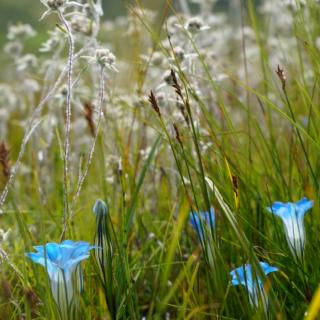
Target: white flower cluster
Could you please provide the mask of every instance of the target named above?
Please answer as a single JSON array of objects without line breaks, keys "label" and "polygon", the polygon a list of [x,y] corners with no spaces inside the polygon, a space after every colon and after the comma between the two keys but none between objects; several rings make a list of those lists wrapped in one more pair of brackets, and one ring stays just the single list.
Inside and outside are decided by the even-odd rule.
[{"label": "white flower cluster", "polygon": [[16,24],[18,25],[13,25],[9,27],[8,33],[7,36],[9,40],[21,40],[29,38],[35,36],[36,34],[35,30],[28,24]]},{"label": "white flower cluster", "polygon": [[94,63],[98,65],[103,68],[107,68],[116,72],[118,72],[118,70],[115,65],[116,63],[116,58],[115,56],[109,49],[105,48],[99,48],[95,50],[94,56],[82,56],[82,58],[84,58],[88,60],[90,64]]},{"label": "white flower cluster", "polygon": [[57,10],[58,9],[62,7],[66,4],[66,0],[41,0],[41,2],[50,8],[53,9]]}]

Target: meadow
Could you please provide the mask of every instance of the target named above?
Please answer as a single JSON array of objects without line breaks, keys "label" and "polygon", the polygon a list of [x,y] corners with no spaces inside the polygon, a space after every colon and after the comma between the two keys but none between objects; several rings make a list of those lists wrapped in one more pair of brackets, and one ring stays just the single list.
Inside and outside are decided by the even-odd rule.
[{"label": "meadow", "polygon": [[26,22],[11,23],[8,27],[1,60],[0,109],[0,319],[107,319],[181,319],[319,319],[320,309],[320,178],[320,86],[320,0],[230,0],[224,7],[215,0],[194,0],[164,1],[152,10],[139,1],[125,2],[126,14],[106,20],[102,0],[38,0],[40,31]]}]

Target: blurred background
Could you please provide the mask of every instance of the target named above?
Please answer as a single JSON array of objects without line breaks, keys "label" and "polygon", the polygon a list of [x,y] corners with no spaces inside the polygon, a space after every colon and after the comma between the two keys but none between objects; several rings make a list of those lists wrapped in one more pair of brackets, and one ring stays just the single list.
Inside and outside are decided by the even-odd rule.
[{"label": "blurred background", "polygon": [[[38,31],[41,37],[41,29],[45,34],[46,30],[50,30],[50,24],[54,26],[56,19],[53,17],[40,22],[38,20],[45,7],[40,2],[40,0],[0,0],[0,41],[1,49],[5,41],[7,29],[9,24],[14,24],[18,22],[29,23]],[[105,19],[112,19],[118,16],[125,14],[127,9],[127,3],[131,1],[123,0],[103,0]],[[166,2],[168,0],[141,0],[142,5],[149,9],[160,10]],[[219,0],[217,4],[217,9],[220,10],[227,9],[229,5],[232,1],[242,1],[240,0]],[[174,3],[179,1],[173,0]],[[194,6],[195,10],[196,6]]]},{"label": "blurred background", "polygon": [[[27,0],[23,1],[19,0],[0,0],[0,44],[3,45],[6,40],[6,35],[7,29],[9,24],[15,24],[19,22],[25,23],[29,23],[41,34],[41,28],[44,32],[51,29],[47,28],[55,24],[55,17],[49,17],[49,18],[39,22],[39,18],[44,11],[45,7],[41,4],[40,0]],[[105,16],[105,18],[113,18],[126,13],[126,7],[124,1],[118,0],[103,0]],[[157,0],[156,2],[160,3],[164,0]]]},{"label": "blurred background", "polygon": [[[36,36],[30,38],[24,41],[25,52],[37,52],[42,43],[47,40],[49,31],[54,29],[57,19],[56,15],[51,15],[42,21],[38,21],[42,14],[46,9],[40,0],[0,0],[0,65],[4,66],[11,62],[10,57],[4,53],[4,47],[7,41],[7,34],[8,26],[23,23],[29,23],[37,32]],[[126,15],[129,9],[130,4],[138,3],[145,8],[160,13],[159,18],[169,0],[102,0],[103,4],[104,14],[103,18],[105,21],[114,19],[120,16]],[[236,10],[230,10],[232,7],[235,8],[234,4],[239,4],[239,1],[244,1],[245,5],[248,0],[216,0],[215,11],[229,11],[229,19],[234,22],[240,18],[240,13]],[[198,9],[197,0],[188,0],[192,3],[191,8],[196,16]],[[179,12],[179,6],[180,0],[170,0]],[[121,34],[116,34],[117,41],[121,43]],[[3,72],[0,76],[0,80],[5,79],[7,75]],[[264,0],[252,0],[254,4],[258,4]],[[104,40],[111,40],[103,37]]]}]

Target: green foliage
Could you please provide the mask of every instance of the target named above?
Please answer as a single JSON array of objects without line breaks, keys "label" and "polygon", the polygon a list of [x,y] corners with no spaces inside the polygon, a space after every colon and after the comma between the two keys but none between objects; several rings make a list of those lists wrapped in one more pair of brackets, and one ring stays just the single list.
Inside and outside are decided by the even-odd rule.
[{"label": "green foliage", "polygon": [[[153,22],[141,13],[138,0],[136,6],[127,6],[134,28],[114,29],[112,34],[100,34],[101,42],[107,38],[123,59],[117,77],[107,70],[106,98],[103,102],[103,118],[92,160],[88,157],[96,124],[92,105],[98,104],[99,83],[96,69],[87,63],[87,53],[75,60],[74,77],[75,81],[72,104],[72,128],[77,127],[76,120],[81,119],[85,122],[83,136],[71,130],[71,149],[75,151],[70,167],[68,187],[73,213],[63,220],[65,186],[63,157],[66,121],[64,112],[65,98],[59,85],[52,100],[47,101],[39,116],[41,122],[26,147],[21,167],[11,186],[0,216],[1,229],[11,229],[10,237],[0,243],[1,267],[0,314],[6,319],[58,319],[57,309],[51,295],[50,286],[45,269],[27,262],[24,253],[32,250],[32,246],[49,242],[59,242],[62,238],[88,241],[96,245],[95,254],[83,264],[85,287],[80,299],[81,319],[163,319],[170,314],[170,319],[302,319],[319,284],[320,279],[319,196],[320,141],[319,128],[319,64],[320,52],[316,45],[319,28],[320,7],[309,0],[306,7],[291,12],[290,26],[287,37],[296,43],[294,54],[283,49],[280,41],[271,51],[268,45],[270,22],[257,12],[254,0],[241,7],[243,37],[245,25],[251,28],[253,38],[242,42],[240,46],[230,43],[223,59],[227,82],[219,81],[211,68],[215,59],[199,45],[198,36],[180,27],[186,39],[184,48],[192,52],[190,72],[177,55],[171,38],[167,39],[166,15],[178,13],[169,4]],[[280,220],[265,209],[275,201],[295,202],[304,196],[315,201],[313,210],[305,216],[306,246],[302,260],[293,256],[287,243]],[[39,92],[32,97],[21,94],[25,107],[10,113],[6,142],[10,148],[10,168],[18,157],[26,121],[43,97]],[[256,276],[262,279],[269,303],[256,308],[250,304],[246,287],[231,287],[230,271],[246,262],[252,265]],[[203,242],[188,221],[190,211],[210,210],[211,205],[216,209],[215,225],[204,228]],[[10,11],[10,18],[27,22],[40,7],[36,1],[19,13],[17,2],[7,0],[0,5]],[[48,78],[36,70],[31,77],[38,80],[45,94],[55,83],[61,70],[57,68]],[[30,77],[28,73],[15,73],[13,63],[9,68],[11,87],[19,93],[21,76]],[[168,89],[170,98],[164,101],[174,105],[174,110],[162,105],[156,91],[164,84]],[[270,62],[274,52],[284,54],[286,63],[283,69],[275,70]],[[280,269],[266,278],[258,261],[266,261]],[[57,65],[66,65],[68,42],[64,39],[63,45],[56,60]],[[82,189],[77,198],[77,184],[87,162],[90,166]],[[155,51],[162,54],[168,63],[160,68],[152,61]],[[253,42],[255,61],[249,61],[244,53]],[[46,121],[52,114],[57,116],[57,123],[46,131]],[[163,84],[165,68],[170,69],[171,83]],[[0,176],[1,192],[6,184],[6,177]],[[174,111],[181,113],[178,122],[173,116]],[[185,21],[177,15],[177,23],[184,25]],[[310,21],[306,22],[303,12],[307,12]],[[82,44],[80,40],[76,45],[76,52]],[[65,74],[60,84],[67,83]],[[41,26],[56,20],[56,16]],[[89,139],[80,145],[82,137]],[[210,31],[205,31],[210,42]],[[115,15],[109,10],[107,16]]]}]

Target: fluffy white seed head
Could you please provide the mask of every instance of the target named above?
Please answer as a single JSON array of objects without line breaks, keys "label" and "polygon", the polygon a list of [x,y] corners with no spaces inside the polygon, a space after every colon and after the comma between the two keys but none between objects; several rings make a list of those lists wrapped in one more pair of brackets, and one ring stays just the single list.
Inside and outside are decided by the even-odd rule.
[{"label": "fluffy white seed head", "polygon": [[66,2],[65,0],[47,0],[46,5],[47,3],[47,5],[50,9],[54,9],[55,10],[60,8],[64,6]]},{"label": "fluffy white seed head", "polygon": [[116,58],[112,52],[108,49],[104,48],[99,48],[101,49],[96,49],[95,54],[96,59],[99,65],[100,65],[103,67],[110,67],[114,66],[115,62],[116,62]]},{"label": "fluffy white seed head", "polygon": [[201,18],[197,17],[193,17],[189,19],[186,24],[186,29],[190,32],[192,33],[200,31],[203,26],[203,22]]}]

